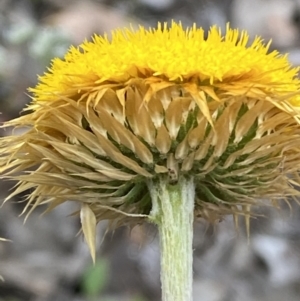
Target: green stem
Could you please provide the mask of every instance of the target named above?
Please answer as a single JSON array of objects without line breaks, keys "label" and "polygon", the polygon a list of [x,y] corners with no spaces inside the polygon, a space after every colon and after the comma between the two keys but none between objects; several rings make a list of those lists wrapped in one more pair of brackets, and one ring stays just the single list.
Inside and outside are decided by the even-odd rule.
[{"label": "green stem", "polygon": [[193,275],[192,270],[193,252],[192,248],[193,232],[194,204],[194,197],[195,191],[193,179],[189,179],[181,178],[176,185],[170,185],[166,179],[159,179],[159,181],[149,183],[149,188],[152,200],[152,210],[150,216],[150,220],[158,226],[160,236],[161,256],[161,271],[162,301],[192,301],[192,289]]}]

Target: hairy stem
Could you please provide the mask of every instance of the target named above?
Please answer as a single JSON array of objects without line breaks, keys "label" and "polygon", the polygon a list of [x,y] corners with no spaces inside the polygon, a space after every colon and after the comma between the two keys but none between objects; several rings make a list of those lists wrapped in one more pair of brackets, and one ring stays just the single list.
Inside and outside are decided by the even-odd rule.
[{"label": "hairy stem", "polygon": [[171,186],[166,179],[162,178],[156,182],[149,183],[149,188],[152,200],[152,210],[150,216],[151,221],[157,224],[160,236],[161,256],[161,271],[162,301],[192,301],[192,289],[193,275],[192,270],[193,252],[192,247],[193,233],[194,201],[195,189],[193,179],[180,178],[177,184]]}]

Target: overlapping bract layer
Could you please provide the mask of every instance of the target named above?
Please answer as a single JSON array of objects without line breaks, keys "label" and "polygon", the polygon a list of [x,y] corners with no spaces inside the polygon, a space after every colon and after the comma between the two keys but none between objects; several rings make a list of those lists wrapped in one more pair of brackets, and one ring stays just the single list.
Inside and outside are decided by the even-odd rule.
[{"label": "overlapping bract layer", "polygon": [[[67,200],[75,200],[88,204],[98,219],[112,219],[117,225],[136,217],[142,218],[148,215],[151,209],[151,201],[146,182],[165,175],[174,184],[181,176],[194,177],[196,187],[195,214],[210,220],[215,220],[226,214],[244,213],[244,206],[255,204],[259,198],[279,198],[298,194],[291,184],[297,181],[300,157],[299,149],[300,137],[300,129],[297,120],[289,113],[276,107],[274,97],[271,102],[261,97],[235,96],[223,96],[221,100],[214,100],[200,88],[192,84],[171,84],[161,82],[159,86],[148,80],[136,79],[130,81],[121,87],[117,85],[108,85],[96,94],[82,94],[72,98],[62,97],[59,101],[43,103],[34,103],[34,112],[6,124],[14,126],[33,126],[28,131],[20,136],[5,137],[1,144],[1,170],[9,170],[13,174],[35,168],[33,170],[13,177],[21,182],[12,195],[33,188],[27,206],[48,203],[51,208]],[[288,106],[288,102],[281,102],[282,106]],[[144,100],[146,94],[149,100]]]}]

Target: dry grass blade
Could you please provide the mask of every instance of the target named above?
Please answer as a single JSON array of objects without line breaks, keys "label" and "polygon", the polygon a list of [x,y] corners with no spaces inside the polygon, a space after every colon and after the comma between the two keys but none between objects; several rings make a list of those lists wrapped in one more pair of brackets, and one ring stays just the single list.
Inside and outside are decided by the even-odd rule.
[{"label": "dry grass blade", "polygon": [[94,213],[87,204],[82,204],[80,212],[80,217],[82,226],[82,230],[86,241],[90,250],[91,255],[94,263],[95,263],[96,257],[96,218]]}]

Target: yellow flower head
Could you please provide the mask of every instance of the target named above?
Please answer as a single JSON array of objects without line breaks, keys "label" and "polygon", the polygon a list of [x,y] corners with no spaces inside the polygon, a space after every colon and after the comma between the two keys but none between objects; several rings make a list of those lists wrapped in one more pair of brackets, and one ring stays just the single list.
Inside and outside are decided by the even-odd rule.
[{"label": "yellow flower head", "polygon": [[2,139],[0,164],[1,172],[19,181],[18,187],[9,197],[32,188],[26,209],[33,210],[37,205],[47,203],[50,209],[67,200],[82,202],[82,218],[88,216],[89,223],[83,222],[84,232],[92,231],[89,226],[102,219],[111,219],[115,226],[126,222],[139,221],[149,215],[152,207],[148,187],[149,183],[165,176],[172,186],[182,177],[193,178],[196,186],[195,199],[195,215],[213,221],[226,214],[243,215],[249,216],[249,206],[257,204],[261,198],[274,200],[299,195],[294,185],[299,185],[300,146],[300,105],[298,69],[292,68],[286,57],[275,51],[268,53],[268,48],[259,37],[249,44],[247,33],[228,28],[223,36],[219,28],[212,27],[207,36],[201,28],[194,27],[184,30],[180,24],[173,23],[170,27],[159,24],[157,28],[148,30],[142,27],[137,30],[114,31],[111,42],[107,37],[95,36],[92,42],[85,42],[78,48],[71,48],[63,60],[54,59],[48,73],[40,77],[38,85],[32,89],[33,99],[24,116],[8,122],[4,126],[29,126],[28,131],[19,136],[9,136]]},{"label": "yellow flower head", "polygon": [[180,24],[173,23],[171,28],[159,24],[158,29],[148,30],[142,27],[137,31],[129,30],[115,31],[110,42],[107,37],[94,36],[93,42],[85,42],[78,48],[71,48],[63,60],[55,59],[49,73],[40,78],[40,84],[33,91],[37,100],[54,100],[55,94],[59,98],[61,94],[68,95],[85,91],[94,91],[101,88],[106,82],[123,84],[131,79],[146,79],[157,82],[164,82],[176,84],[189,83],[212,87],[219,87],[228,90],[240,88],[238,93],[248,92],[250,84],[281,93],[297,90],[299,83],[297,79],[293,80],[299,69],[291,68],[286,57],[279,55],[276,51],[267,54],[269,45],[265,46],[260,38],[256,38],[248,48],[248,36],[246,32],[241,32],[227,28],[225,36],[221,35],[220,29],[212,27],[206,39],[204,30],[195,27],[184,30]]}]

